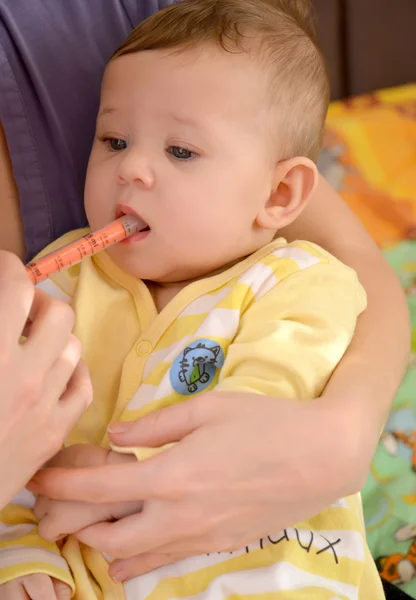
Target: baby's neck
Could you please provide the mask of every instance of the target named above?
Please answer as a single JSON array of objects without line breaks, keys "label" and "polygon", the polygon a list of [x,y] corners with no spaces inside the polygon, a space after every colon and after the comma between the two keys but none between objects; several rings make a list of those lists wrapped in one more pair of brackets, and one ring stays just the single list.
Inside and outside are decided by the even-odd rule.
[{"label": "baby's neck", "polygon": [[163,282],[145,281],[146,284],[151,294],[157,310],[159,314],[174,298],[182,289],[193,283],[219,274],[227,270],[236,264],[242,261],[246,257],[243,257],[214,271],[213,271],[188,280],[173,282]]},{"label": "baby's neck", "polygon": [[164,309],[166,305],[170,303],[177,294],[188,284],[187,282],[169,283],[161,283],[149,281],[145,281],[146,284],[150,292],[156,307],[158,314]]}]

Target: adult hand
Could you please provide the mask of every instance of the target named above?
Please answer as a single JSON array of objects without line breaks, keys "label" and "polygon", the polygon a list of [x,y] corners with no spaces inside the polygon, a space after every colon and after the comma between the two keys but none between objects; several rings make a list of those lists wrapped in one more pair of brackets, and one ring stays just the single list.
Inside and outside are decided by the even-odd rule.
[{"label": "adult hand", "polygon": [[[121,519],[129,515],[140,512],[142,508],[142,502],[110,503],[95,504],[84,502],[55,500],[39,495],[33,512],[39,520],[38,527],[38,532],[46,541],[56,541],[96,523]],[[124,464],[130,462],[136,462],[136,458],[132,455],[119,453],[90,444],[78,444],[63,449],[46,464],[47,468],[62,467],[66,468],[100,466],[108,464]]]},{"label": "adult hand", "polygon": [[57,499],[72,499],[100,503],[145,499],[143,512],[116,522],[96,525],[76,534],[80,540],[113,556],[128,560],[116,561],[110,567],[111,576],[121,581],[186,557],[207,553],[239,549],[265,536],[274,534],[317,513],[341,497],[356,492],[364,481],[370,457],[362,456],[363,436],[356,423],[357,415],[343,414],[332,398],[323,398],[310,402],[298,403],[261,396],[210,392],[192,400],[152,413],[135,423],[118,425],[128,429],[121,433],[113,424],[111,438],[116,445],[157,447],[170,442],[180,441],[165,452],[139,463],[73,470],[51,469],[37,473],[31,489]]},{"label": "adult hand", "polygon": [[[63,441],[92,398],[91,386],[88,371],[80,359],[80,344],[72,334],[74,315],[72,309],[67,305],[34,288],[18,258],[4,251],[0,251],[0,316],[3,323],[0,338],[0,478],[2,482],[0,493],[0,508],[6,504],[44,462],[58,451]],[[27,340],[23,343],[19,342],[23,331]]]}]

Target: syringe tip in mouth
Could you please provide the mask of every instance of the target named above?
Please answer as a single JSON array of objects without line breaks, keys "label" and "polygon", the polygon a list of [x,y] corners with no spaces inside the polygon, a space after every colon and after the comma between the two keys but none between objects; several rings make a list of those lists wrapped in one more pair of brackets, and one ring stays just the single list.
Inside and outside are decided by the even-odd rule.
[{"label": "syringe tip in mouth", "polygon": [[33,283],[37,284],[59,271],[64,270],[75,264],[79,263],[86,257],[97,253],[115,244],[120,242],[147,227],[146,223],[136,215],[126,214],[100,229],[92,232],[42,257],[37,260],[26,265],[26,270]]},{"label": "syringe tip in mouth", "polygon": [[130,237],[130,236],[143,230],[147,225],[141,218],[136,215],[130,214],[126,214],[118,218],[115,222],[121,223],[126,230],[126,237]]}]

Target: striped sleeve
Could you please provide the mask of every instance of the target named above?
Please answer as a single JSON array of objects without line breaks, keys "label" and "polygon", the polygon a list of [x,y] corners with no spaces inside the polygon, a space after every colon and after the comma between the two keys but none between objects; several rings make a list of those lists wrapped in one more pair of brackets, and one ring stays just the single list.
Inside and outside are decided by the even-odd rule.
[{"label": "striped sleeve", "polygon": [[0,512],[0,585],[19,577],[39,573],[48,575],[64,582],[74,591],[74,583],[69,568],[56,543],[46,542],[39,534],[37,528],[37,520],[34,514],[33,509],[35,502],[35,496],[25,489],[15,497],[11,503]]}]

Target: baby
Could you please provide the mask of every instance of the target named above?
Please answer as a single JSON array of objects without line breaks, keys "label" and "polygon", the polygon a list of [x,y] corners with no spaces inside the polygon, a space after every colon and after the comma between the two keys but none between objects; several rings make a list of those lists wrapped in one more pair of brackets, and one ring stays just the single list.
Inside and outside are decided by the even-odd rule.
[{"label": "baby", "polygon": [[[71,302],[77,314],[76,332],[91,373],[95,398],[53,464],[77,465],[79,444],[89,444],[87,464],[147,459],[153,450],[134,448],[124,457],[117,448],[109,449],[106,427],[115,419],[131,420],[209,390],[251,392],[306,401],[320,395],[352,338],[358,314],[365,308],[365,296],[354,272],[320,248],[308,242],[289,243],[275,235],[302,213],[317,184],[316,164],[328,102],[328,79],[323,59],[317,47],[307,0],[184,0],[156,14],[134,30],[110,61],[104,76],[97,128],[86,179],[85,206],[90,225],[94,230],[125,214],[137,214],[144,223],[142,231],[116,246],[54,277],[43,288]],[[331,599],[384,598],[380,581],[367,547],[359,495],[343,499],[311,519],[233,553],[221,553],[184,560],[120,585],[108,577],[108,557],[79,544],[70,534],[92,523],[119,518],[141,509],[140,503],[100,507],[39,499],[34,512],[35,498],[25,491],[0,516],[0,597],[10,600],[76,597],[80,600],[110,599],[233,598]],[[47,250],[56,248],[80,236],[80,231],[69,233]]]}]

